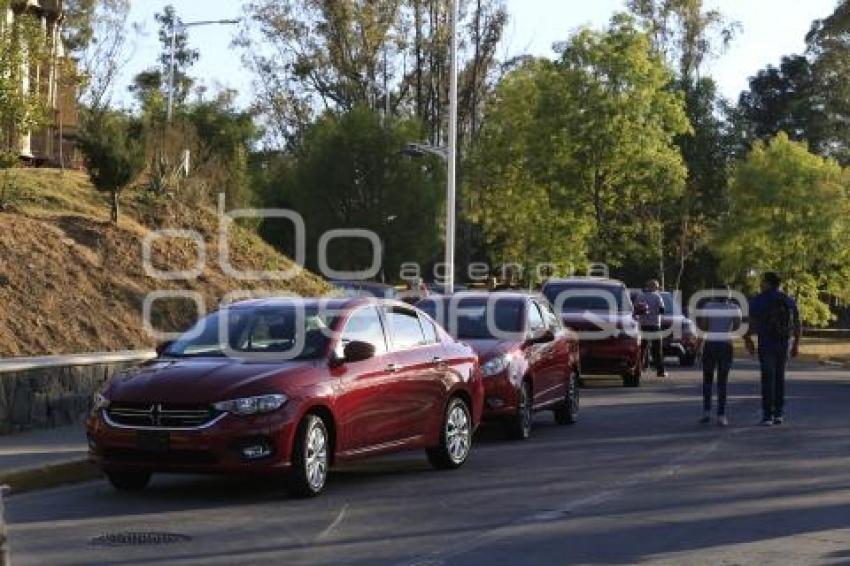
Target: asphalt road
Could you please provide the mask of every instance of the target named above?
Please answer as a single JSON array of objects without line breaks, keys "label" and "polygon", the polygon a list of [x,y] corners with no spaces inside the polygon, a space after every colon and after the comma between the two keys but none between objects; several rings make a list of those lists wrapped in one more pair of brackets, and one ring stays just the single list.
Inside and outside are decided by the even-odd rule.
[{"label": "asphalt road", "polygon": [[[505,440],[498,429],[483,429],[468,465],[455,472],[433,472],[418,452],[345,467],[332,474],[327,494],[311,501],[291,500],[277,487],[249,480],[161,476],[142,494],[118,494],[101,481],[15,496],[6,501],[14,564],[414,564],[418,565],[619,564],[850,564],[850,371],[800,367],[789,376],[789,424],[773,428],[758,427],[758,391],[754,364],[743,362],[733,376],[729,429],[699,425],[698,372],[676,370],[668,380],[651,379],[639,390],[623,390],[616,381],[591,383],[583,392],[581,419],[574,427],[557,427],[548,413],[537,416],[532,439],[525,443]],[[191,540],[167,545],[101,546],[90,542],[96,536],[127,531],[162,531],[190,536]]]}]

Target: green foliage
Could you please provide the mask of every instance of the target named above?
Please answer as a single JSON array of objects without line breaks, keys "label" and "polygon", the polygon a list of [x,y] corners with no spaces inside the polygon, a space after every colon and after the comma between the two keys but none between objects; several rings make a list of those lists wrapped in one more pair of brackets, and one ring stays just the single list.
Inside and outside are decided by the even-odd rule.
[{"label": "green foliage", "polygon": [[111,192],[113,197],[112,221],[118,222],[118,194],[139,176],[145,165],[145,146],[142,125],[138,120],[119,112],[108,112],[89,117],[83,127],[79,141],[80,148],[84,155],[87,168],[93,184],[98,190]]},{"label": "green foliage", "polygon": [[[417,139],[420,127],[411,121],[391,120],[383,123],[381,114],[360,106],[342,114],[325,113],[306,133],[290,175],[279,179],[278,202],[285,201],[306,218],[308,233],[308,265],[317,266],[315,254],[319,237],[330,229],[355,228],[371,230],[378,234],[386,248],[384,266],[386,278],[395,279],[401,263],[417,261],[425,266],[437,256],[440,204],[445,191],[442,162],[436,168],[402,154],[409,139]],[[372,264],[371,247],[364,242],[352,239],[338,239],[329,248],[329,265],[336,270],[362,270]],[[280,240],[273,242],[279,247],[289,250],[288,242]]]},{"label": "green foliage", "polygon": [[162,12],[154,14],[159,25],[158,36],[160,47],[157,66],[145,70],[136,75],[130,89],[139,98],[146,112],[159,111],[164,113],[168,90],[169,72],[171,64],[171,40],[174,33],[174,68],[173,99],[176,107],[185,103],[195,80],[188,75],[189,70],[199,58],[200,54],[198,50],[190,47],[188,34],[172,5],[166,5]]},{"label": "green foliage", "polygon": [[[19,137],[22,133],[37,129],[49,120],[47,89],[30,88],[25,91],[22,87],[30,69],[39,66],[46,68],[50,65],[50,50],[47,39],[38,19],[27,13],[16,15],[11,24],[4,21],[0,28],[0,151],[16,151]],[[0,13],[4,19],[11,4],[11,0],[0,0]]]},{"label": "green foliage", "polygon": [[783,58],[780,67],[769,66],[750,79],[749,90],[742,93],[739,100],[738,114],[739,126],[746,134],[746,139],[767,141],[784,131],[793,141],[808,141],[813,150],[822,154],[827,152],[828,138],[827,129],[828,119],[823,106],[818,102],[820,89],[812,63],[804,56],[796,55]]},{"label": "green foliage", "polygon": [[493,263],[499,264],[519,262],[526,265],[548,262],[556,263],[560,271],[568,271],[572,264],[585,262],[592,225],[581,206],[572,206],[576,186],[561,176],[556,159],[561,152],[570,151],[570,147],[558,146],[550,127],[546,127],[547,119],[541,112],[545,100],[561,81],[558,69],[550,61],[529,61],[503,78],[490,102],[479,142],[468,164],[471,170],[464,190],[468,197],[468,220],[480,226]]},{"label": "green foliage", "polygon": [[749,284],[749,290],[755,291],[757,280],[754,275],[771,270],[780,272],[786,281],[787,289],[798,298],[803,319],[810,325],[825,326],[831,318],[828,306],[823,300],[826,296],[850,301],[850,200],[850,175],[835,162],[810,153],[804,143],[790,141],[786,134],[781,133],[769,143],[757,142],[745,160],[737,167],[730,185],[731,210],[712,246],[721,259],[721,270],[725,276]]},{"label": "green foliage", "polygon": [[495,261],[526,260],[538,250],[551,261],[562,263],[584,258],[616,265],[628,257],[654,258],[663,210],[684,188],[686,170],[673,138],[690,131],[682,96],[666,89],[673,77],[663,61],[653,52],[648,36],[638,31],[630,17],[616,16],[607,32],[580,30],[565,47],[560,62],[533,61],[510,73],[499,86],[484,123],[470,189],[473,194],[472,217],[483,225],[488,241],[496,245]]}]

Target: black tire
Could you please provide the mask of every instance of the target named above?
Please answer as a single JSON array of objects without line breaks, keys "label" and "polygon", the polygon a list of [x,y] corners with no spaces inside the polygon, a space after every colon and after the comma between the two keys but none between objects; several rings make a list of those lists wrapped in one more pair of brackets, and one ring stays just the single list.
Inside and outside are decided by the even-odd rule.
[{"label": "black tire", "polygon": [[694,367],[696,363],[696,354],[687,354],[679,356],[680,367]]},{"label": "black tire", "polygon": [[510,438],[517,440],[526,440],[530,438],[532,425],[533,405],[533,396],[530,381],[524,380],[518,392],[518,396],[517,411],[514,417],[505,422],[506,432]]},{"label": "black tire", "polygon": [[623,376],[623,383],[624,387],[631,388],[637,388],[641,386],[641,382],[642,373],[639,368],[637,371],[629,372]]},{"label": "black tire", "polygon": [[566,396],[563,404],[557,407],[554,411],[555,422],[560,425],[569,425],[577,423],[580,407],[580,395],[578,383],[579,379],[578,375],[572,374],[568,383]]},{"label": "black tire", "polygon": [[468,406],[460,397],[452,397],[447,405],[441,430],[439,446],[426,450],[427,458],[433,467],[446,470],[460,468],[467,460],[471,447],[473,431],[472,417]]},{"label": "black tire", "polygon": [[116,490],[123,491],[139,491],[144,489],[149,483],[152,476],[152,472],[133,470],[114,470],[105,472],[107,478],[110,483]]},{"label": "black tire", "polygon": [[295,497],[315,497],[323,491],[327,480],[330,459],[329,454],[331,442],[326,425],[320,417],[314,414],[307,414],[299,425],[292,456],[292,467],[287,484],[287,489]]}]

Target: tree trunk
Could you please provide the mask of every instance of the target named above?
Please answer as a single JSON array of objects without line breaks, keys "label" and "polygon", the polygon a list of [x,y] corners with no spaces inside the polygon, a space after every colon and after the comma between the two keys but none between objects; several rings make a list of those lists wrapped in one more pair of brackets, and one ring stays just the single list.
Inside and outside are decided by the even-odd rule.
[{"label": "tree trunk", "polygon": [[116,225],[118,224],[119,212],[119,191],[115,190],[110,194],[112,195],[111,204],[111,214],[110,218],[112,223]]}]

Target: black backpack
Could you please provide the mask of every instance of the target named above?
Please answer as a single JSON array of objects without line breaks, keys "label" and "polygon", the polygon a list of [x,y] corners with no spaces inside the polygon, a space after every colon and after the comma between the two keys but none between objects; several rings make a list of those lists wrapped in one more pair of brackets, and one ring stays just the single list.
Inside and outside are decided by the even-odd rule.
[{"label": "black backpack", "polygon": [[764,330],[769,337],[775,340],[786,340],[790,339],[793,329],[793,314],[788,304],[787,296],[783,294],[780,294],[771,300],[766,309],[763,318]]}]

